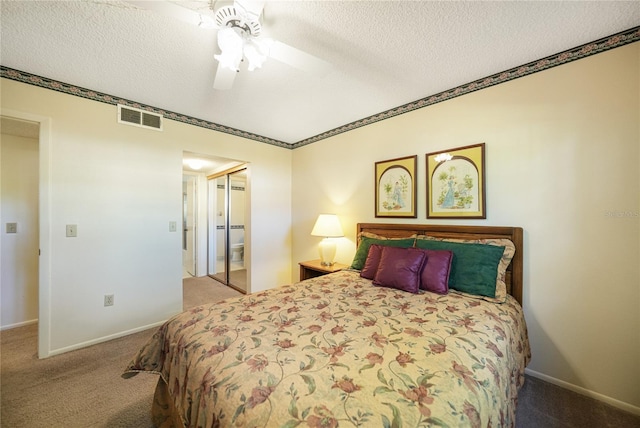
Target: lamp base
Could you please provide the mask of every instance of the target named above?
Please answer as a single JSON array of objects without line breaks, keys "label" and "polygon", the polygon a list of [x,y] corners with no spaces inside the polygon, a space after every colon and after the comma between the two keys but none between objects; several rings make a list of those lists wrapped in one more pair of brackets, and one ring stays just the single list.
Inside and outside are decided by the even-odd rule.
[{"label": "lamp base", "polygon": [[324,238],[320,243],[318,247],[320,257],[321,261],[321,265],[326,266],[330,266],[334,264],[334,260],[336,251],[336,243],[330,238]]}]

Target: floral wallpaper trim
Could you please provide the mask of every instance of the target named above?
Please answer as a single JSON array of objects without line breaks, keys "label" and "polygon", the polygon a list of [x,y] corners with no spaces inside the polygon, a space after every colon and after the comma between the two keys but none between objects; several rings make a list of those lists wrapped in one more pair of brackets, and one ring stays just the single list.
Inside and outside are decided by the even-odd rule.
[{"label": "floral wallpaper trim", "polygon": [[515,79],[612,49],[636,42],[640,40],[640,25],[630,29],[569,50],[504,71],[400,106],[350,123],[292,144],[200,119],[154,107],[73,85],[3,66],[0,66],[0,77],[88,99],[113,105],[120,104],[159,114],[168,119],[284,148],[293,149],[300,147],[364,126],[421,108]]}]

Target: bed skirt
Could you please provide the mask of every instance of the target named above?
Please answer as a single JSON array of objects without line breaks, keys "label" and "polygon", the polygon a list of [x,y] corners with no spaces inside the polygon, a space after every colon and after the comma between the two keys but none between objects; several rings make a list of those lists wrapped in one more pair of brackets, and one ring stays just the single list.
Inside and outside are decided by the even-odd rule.
[{"label": "bed skirt", "polygon": [[153,423],[156,428],[186,428],[171,398],[166,382],[159,376],[155,391],[152,408],[152,419]]}]

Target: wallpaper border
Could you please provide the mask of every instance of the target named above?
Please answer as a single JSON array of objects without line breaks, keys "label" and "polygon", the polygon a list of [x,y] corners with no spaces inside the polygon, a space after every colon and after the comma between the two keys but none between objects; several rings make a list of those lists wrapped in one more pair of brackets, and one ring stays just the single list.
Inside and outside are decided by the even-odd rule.
[{"label": "wallpaper border", "polygon": [[452,88],[344,125],[292,144],[182,114],[146,105],[133,101],[73,85],[0,65],[0,77],[52,90],[63,93],[113,105],[120,104],[162,115],[164,118],[280,147],[290,149],[299,148],[348,131],[400,115],[463,95],[522,77],[632,43],[640,41],[640,25],[622,32],[513,68]]}]

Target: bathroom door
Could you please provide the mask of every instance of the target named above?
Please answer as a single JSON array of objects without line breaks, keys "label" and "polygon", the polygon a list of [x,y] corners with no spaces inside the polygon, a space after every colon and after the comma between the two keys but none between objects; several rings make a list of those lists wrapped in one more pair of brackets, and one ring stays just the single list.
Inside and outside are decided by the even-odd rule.
[{"label": "bathroom door", "polygon": [[246,167],[223,174],[209,177],[209,221],[208,272],[209,276],[245,294],[248,290],[244,245],[245,221],[245,191],[247,178]]}]

